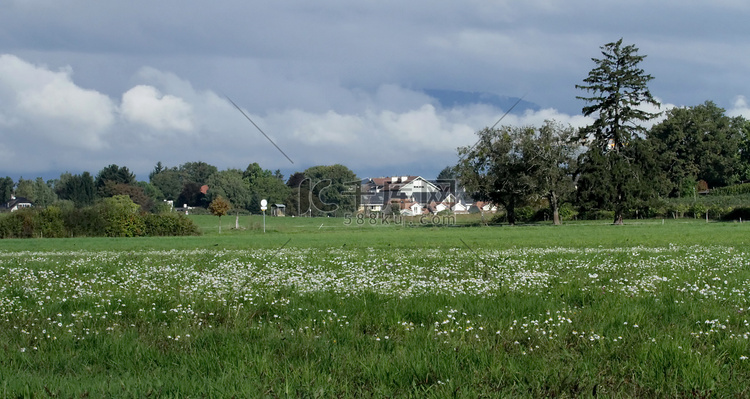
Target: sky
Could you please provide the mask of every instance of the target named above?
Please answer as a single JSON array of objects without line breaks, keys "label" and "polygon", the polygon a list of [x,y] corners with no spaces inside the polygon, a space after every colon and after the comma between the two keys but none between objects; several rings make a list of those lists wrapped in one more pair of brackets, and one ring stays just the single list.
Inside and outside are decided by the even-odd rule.
[{"label": "sky", "polygon": [[[709,100],[726,109],[728,114],[749,117],[750,72],[750,2],[735,0],[688,1],[472,0],[453,2],[415,0],[223,1],[0,0],[0,176],[56,178],[63,172],[95,174],[109,164],[125,165],[143,181],[158,161],[169,167],[200,160],[219,167],[244,169],[252,162],[287,175],[317,165],[345,164],[360,177],[419,175],[433,179],[443,167],[457,163],[456,147],[473,145],[478,130],[494,124],[508,109],[512,99],[523,97],[524,103],[502,120],[501,125],[541,125],[546,118],[577,127],[592,122],[581,114],[583,92],[576,89],[592,68],[602,45],[622,38],[647,56],[640,66],[655,78],[648,85],[663,108],[697,105]],[[232,99],[272,141],[267,140],[227,99]]]}]

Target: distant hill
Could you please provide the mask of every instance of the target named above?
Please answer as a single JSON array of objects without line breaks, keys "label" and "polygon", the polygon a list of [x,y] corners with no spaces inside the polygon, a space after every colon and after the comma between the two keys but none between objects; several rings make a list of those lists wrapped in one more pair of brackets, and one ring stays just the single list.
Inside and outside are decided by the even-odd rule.
[{"label": "distant hill", "polygon": [[[422,91],[429,96],[435,98],[443,108],[450,108],[475,104],[485,104],[494,106],[504,111],[509,109],[520,98],[516,97],[501,96],[496,94],[483,92],[470,92],[449,90],[431,89],[423,89]],[[520,114],[529,109],[536,111],[542,107],[534,103],[523,100],[522,99],[513,110],[513,114]]]}]

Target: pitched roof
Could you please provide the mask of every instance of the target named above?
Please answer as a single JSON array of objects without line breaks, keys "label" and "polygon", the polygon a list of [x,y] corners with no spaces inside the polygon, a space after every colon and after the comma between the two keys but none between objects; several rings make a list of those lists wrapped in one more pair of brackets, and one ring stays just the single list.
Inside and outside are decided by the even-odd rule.
[{"label": "pitched roof", "polygon": [[[420,176],[396,176],[392,177],[381,177],[369,179],[375,186],[385,188],[386,186],[390,190],[395,190],[419,177]],[[396,180],[394,183],[394,177]]]},{"label": "pitched roof", "polygon": [[385,197],[383,193],[382,192],[380,193],[364,194],[364,192],[361,196],[361,203],[367,205],[382,205],[385,201]]},{"label": "pitched roof", "polygon": [[31,204],[33,205],[32,201],[31,201],[24,197],[15,197],[8,202],[4,204],[3,205],[4,208],[8,208],[9,209],[14,207],[19,204]]}]

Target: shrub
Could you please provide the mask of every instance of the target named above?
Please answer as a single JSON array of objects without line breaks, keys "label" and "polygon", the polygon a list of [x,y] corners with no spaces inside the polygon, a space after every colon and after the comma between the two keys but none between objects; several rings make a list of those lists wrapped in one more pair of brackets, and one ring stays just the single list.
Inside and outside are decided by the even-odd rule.
[{"label": "shrub", "polygon": [[51,206],[35,213],[35,229],[39,237],[58,238],[66,236],[66,231],[63,219],[63,212],[59,207]]},{"label": "shrub", "polygon": [[117,195],[103,200],[96,206],[102,214],[105,224],[105,235],[109,237],[133,237],[144,235],[145,226],[142,219],[139,214],[140,206],[136,204],[126,195]]},{"label": "shrub", "polygon": [[199,235],[199,230],[192,220],[180,214],[174,213],[165,213],[163,214],[143,214],[143,220],[145,229],[144,234],[148,236],[174,236]]},{"label": "shrub", "polygon": [[31,236],[24,236],[24,224],[25,218],[21,211],[0,215],[0,237],[5,238],[26,238]]},{"label": "shrub", "polygon": [[614,220],[614,211],[604,210],[592,210],[588,211],[583,211],[579,213],[579,219],[586,220]]},{"label": "shrub", "polygon": [[533,221],[536,211],[533,207],[529,206],[524,206],[516,208],[516,222],[527,223]]},{"label": "shrub", "polygon": [[102,214],[94,207],[88,207],[84,208],[72,209],[63,213],[63,220],[68,236],[88,236],[92,237],[105,235],[105,221]]},{"label": "shrub", "polygon": [[165,202],[166,201],[162,201],[160,202],[156,202],[152,208],[152,212],[156,214],[162,214],[171,212],[172,208],[169,203]]},{"label": "shrub", "polygon": [[578,213],[575,209],[572,204],[566,202],[562,204],[559,208],[559,215],[561,220],[571,220],[577,217]]},{"label": "shrub", "polygon": [[705,214],[708,209],[708,208],[705,204],[701,203],[695,203],[690,209],[690,213],[692,213],[696,219],[697,218],[698,218]]},{"label": "shrub", "polygon": [[77,209],[68,207],[64,209],[57,207],[23,209],[15,212],[0,215],[0,238],[24,238],[41,237],[45,238],[83,236],[131,237],[148,235],[155,236],[198,235],[199,230],[192,220],[180,214],[175,213],[159,214],[145,214],[138,212],[139,206],[125,196],[117,198],[107,198],[95,206]]}]

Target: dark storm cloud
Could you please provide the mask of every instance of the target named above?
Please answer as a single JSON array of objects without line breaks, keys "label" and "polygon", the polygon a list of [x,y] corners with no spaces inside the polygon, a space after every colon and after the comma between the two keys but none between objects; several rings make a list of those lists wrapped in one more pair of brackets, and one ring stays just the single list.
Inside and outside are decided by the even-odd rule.
[{"label": "dark storm cloud", "polygon": [[[419,165],[436,171],[455,161],[455,147],[472,142],[474,131],[493,123],[505,111],[481,104],[445,109],[421,91],[427,89],[485,92],[505,96],[520,96],[542,107],[539,111],[509,117],[508,123],[540,123],[545,117],[583,125],[575,85],[585,77],[602,44],[622,37],[648,55],[643,67],[655,77],[651,90],[665,103],[691,106],[710,99],[740,115],[746,111],[744,97],[750,90],[744,75],[750,64],[746,27],[749,6],[740,1],[684,2],[497,1],[435,2],[362,1],[278,2],[90,1],[0,0],[0,69],[0,97],[6,106],[0,113],[2,136],[23,136],[29,140],[4,141],[0,148],[0,170],[6,174],[39,172],[52,169],[93,170],[115,161],[141,173],[141,179],[158,159],[173,164],[202,159],[222,167],[243,167],[254,160],[269,168],[286,167],[284,158],[273,153],[222,96],[228,93],[293,157],[297,156],[299,167],[340,162],[356,170],[382,170],[383,165]],[[372,155],[384,142],[395,148]]]}]

